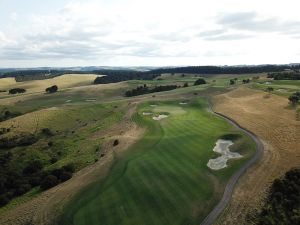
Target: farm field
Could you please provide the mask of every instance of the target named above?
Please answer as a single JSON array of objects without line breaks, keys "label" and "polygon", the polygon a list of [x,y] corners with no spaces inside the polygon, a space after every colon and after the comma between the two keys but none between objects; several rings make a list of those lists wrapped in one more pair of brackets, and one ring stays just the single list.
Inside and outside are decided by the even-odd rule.
[{"label": "farm field", "polygon": [[[207,105],[205,99],[196,99],[184,105],[179,105],[180,101],[162,102],[151,102],[143,103],[138,107],[138,112],[134,117],[135,122],[147,128],[145,136],[124,154],[118,154],[116,162],[104,182],[95,183],[78,194],[67,206],[59,224],[105,224],[198,224],[219,200],[227,180],[236,169],[254,153],[254,145],[250,139],[232,127],[225,121],[206,111]],[[229,166],[219,171],[212,171],[206,165],[209,159],[218,156],[212,150],[218,138],[227,134],[235,134],[239,136],[232,150],[244,155],[242,159],[229,161]],[[166,113],[170,116],[159,121],[154,121],[150,115],[145,116],[142,112],[161,113]]]},{"label": "farm field", "polygon": [[[89,74],[67,74],[59,76],[50,79],[40,80],[35,80],[19,82],[16,82],[15,78],[1,78],[0,86],[0,90],[5,90],[7,91],[12,88],[22,88],[26,89],[26,92],[29,93],[44,92],[46,88],[47,88],[53,85],[57,85],[60,89],[65,89],[67,88],[83,86],[92,84],[96,77],[100,76],[101,75]],[[4,92],[5,93],[0,93],[0,97],[7,97],[8,94]]]}]

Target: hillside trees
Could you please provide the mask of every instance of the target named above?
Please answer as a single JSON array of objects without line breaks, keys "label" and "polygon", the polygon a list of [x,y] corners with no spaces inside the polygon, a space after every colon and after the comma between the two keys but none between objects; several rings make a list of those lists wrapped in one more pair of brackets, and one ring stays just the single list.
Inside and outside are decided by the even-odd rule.
[{"label": "hillside trees", "polygon": [[289,97],[288,99],[289,101],[292,105],[296,105],[300,100],[300,92],[296,92],[294,93],[290,96]]},{"label": "hillside trees", "polygon": [[138,86],[137,88],[130,90],[129,90],[125,92],[125,96],[128,97],[136,96],[146,94],[158,92],[167,91],[172,90],[178,88],[178,86],[176,85],[169,85],[161,86],[149,87],[146,85],[142,85],[144,86]]},{"label": "hillside trees", "polygon": [[276,225],[280,224],[289,225],[293,225],[300,224],[300,168],[295,168],[287,172],[282,178],[274,180],[273,184],[268,191],[268,194],[261,212],[253,217],[257,225]]},{"label": "hillside trees", "polygon": [[45,91],[50,94],[53,93],[57,92],[58,88],[58,86],[57,85],[53,85],[53,86],[46,88]]},{"label": "hillside trees", "polygon": [[194,84],[195,85],[199,85],[206,84],[206,81],[202,78],[200,78],[196,80]]},{"label": "hillside trees", "polygon": [[24,93],[27,91],[23,88],[14,88],[9,90],[9,94],[16,94],[20,93]]}]

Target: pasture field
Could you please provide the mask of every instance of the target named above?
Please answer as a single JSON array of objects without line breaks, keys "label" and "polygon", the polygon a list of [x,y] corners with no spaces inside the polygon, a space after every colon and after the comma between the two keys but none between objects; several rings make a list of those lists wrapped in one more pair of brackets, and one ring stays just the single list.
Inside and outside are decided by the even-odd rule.
[{"label": "pasture field", "polygon": [[[199,98],[181,106],[179,101],[147,102],[139,104],[138,111],[133,118],[136,123],[148,129],[144,137],[124,153],[115,153],[115,164],[103,182],[95,182],[77,194],[66,207],[64,212],[58,224],[72,224],[76,225],[87,224],[119,225],[124,224],[198,224],[213,207],[220,198],[227,180],[254,152],[254,144],[251,139],[238,131],[225,121],[207,111],[207,104],[205,99]],[[212,150],[218,138],[226,134],[238,134],[239,138],[231,150],[236,151],[243,155],[242,159],[229,161],[228,167],[218,171],[212,171],[206,165],[209,159],[218,156]],[[155,115],[166,112],[169,116],[159,121],[154,121],[151,115],[145,116],[142,112],[151,112]]]},{"label": "pasture field", "polygon": [[[27,90],[27,93],[42,92],[44,92],[46,88],[47,88],[53,85],[56,85],[61,89],[88,85],[92,84],[95,79],[98,75],[90,74],[66,74],[49,79],[41,80],[37,80],[18,82],[15,81],[15,78],[1,78],[0,86],[0,90],[8,90],[12,88],[23,88]],[[2,96],[8,93],[2,93],[1,96]]]}]

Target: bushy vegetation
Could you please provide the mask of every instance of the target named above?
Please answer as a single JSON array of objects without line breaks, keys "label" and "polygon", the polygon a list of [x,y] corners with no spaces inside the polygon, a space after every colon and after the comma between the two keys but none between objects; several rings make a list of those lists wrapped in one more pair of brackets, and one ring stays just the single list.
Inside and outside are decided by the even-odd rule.
[{"label": "bushy vegetation", "polygon": [[295,71],[292,71],[288,72],[284,72],[270,73],[268,74],[268,78],[273,78],[275,80],[300,80],[300,73]]},{"label": "bushy vegetation", "polygon": [[9,90],[9,94],[13,94],[24,93],[26,92],[26,90],[22,88],[14,88]]},{"label": "bushy vegetation", "polygon": [[1,112],[0,115],[0,122],[16,117],[21,115],[21,113],[17,112],[12,112],[8,110],[5,110]]},{"label": "bushy vegetation", "polygon": [[296,92],[294,93],[290,96],[288,97],[290,98],[288,98],[290,102],[292,105],[296,105],[300,100],[300,92]]},{"label": "bushy vegetation", "polygon": [[28,146],[33,144],[38,141],[38,138],[33,134],[27,133],[29,134],[25,134],[8,137],[4,137],[0,138],[0,149],[8,149],[20,146]]},{"label": "bushy vegetation", "polygon": [[136,96],[146,94],[158,92],[167,91],[172,90],[178,88],[178,86],[176,85],[172,85],[158,86],[152,87],[154,88],[149,87],[145,84],[142,86],[138,86],[137,88],[130,90],[129,90],[125,92],[125,96],[128,97]]},{"label": "bushy vegetation", "polygon": [[270,188],[262,210],[257,216],[256,221],[256,225],[293,225],[300,224],[300,168],[296,168],[291,170],[287,172],[283,178],[275,180]]},{"label": "bushy vegetation", "polygon": [[244,79],[242,80],[243,84],[245,84],[250,83],[250,79]]},{"label": "bushy vegetation", "polygon": [[207,84],[206,83],[206,81],[204,79],[200,78],[196,80],[194,84],[195,85]]},{"label": "bushy vegetation", "polygon": [[34,187],[40,186],[41,190],[45,190],[50,188],[54,186],[71,178],[75,168],[71,165],[65,166],[61,168],[50,171],[43,171],[43,164],[41,161],[37,160],[30,161],[21,171],[11,165],[10,162],[12,158],[12,153],[9,151],[4,154],[0,154],[0,206],[6,205],[9,201],[15,197],[22,195],[30,190]]},{"label": "bushy vegetation", "polygon": [[53,93],[57,92],[58,88],[58,86],[57,85],[53,85],[53,86],[47,88],[44,90],[48,93]]}]

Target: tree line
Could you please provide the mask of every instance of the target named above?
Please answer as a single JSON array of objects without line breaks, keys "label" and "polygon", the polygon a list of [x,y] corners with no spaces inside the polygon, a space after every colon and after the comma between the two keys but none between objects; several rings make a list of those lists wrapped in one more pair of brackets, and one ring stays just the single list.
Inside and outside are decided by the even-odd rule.
[{"label": "tree line", "polygon": [[293,71],[289,72],[282,72],[272,73],[268,73],[268,78],[273,78],[275,80],[300,80],[300,73],[296,71]]},{"label": "tree line", "polygon": [[102,71],[95,71],[96,74],[102,74],[107,76],[98,77],[94,80],[94,84],[100,84],[115,83],[130,80],[152,80],[161,74],[154,74],[149,72],[145,72],[126,70],[108,70],[110,71],[104,70],[100,70]]},{"label": "tree line", "polygon": [[156,86],[153,88],[149,87],[145,84],[142,86],[138,86],[137,88],[130,90],[126,91],[125,94],[126,97],[131,97],[146,94],[158,92],[173,90],[179,87],[180,86],[174,85]]},{"label": "tree line", "polygon": [[43,167],[44,166],[42,162],[38,160],[34,160],[28,163],[22,170],[18,170],[10,165],[10,161],[12,157],[12,153],[9,151],[0,155],[0,206],[3,206],[9,203],[11,199],[22,195],[29,191],[34,187],[40,187],[41,190],[45,190],[55,186],[60,183],[65,181],[71,178],[75,170],[73,165],[67,165],[60,168],[49,171],[44,170]]},{"label": "tree line", "polygon": [[258,213],[254,213],[254,215],[250,216],[251,221],[258,225],[277,225],[281,224],[288,225],[295,225],[300,224],[300,168],[295,168],[287,172],[282,178],[274,180],[274,181],[268,191],[262,210]]},{"label": "tree line", "polygon": [[[126,91],[125,94],[126,97],[131,97],[140,95],[153,93],[158,92],[168,91],[176,89],[181,87],[182,86],[174,85],[161,85],[159,86],[149,87],[145,84],[142,86],[138,86],[138,87],[131,90]],[[199,85],[206,84],[206,81],[202,78],[198,78],[194,83],[194,85]],[[188,87],[188,83],[184,83],[183,88]]]},{"label": "tree line", "polygon": [[190,66],[186,67],[170,68],[166,68],[153,70],[150,72],[155,73],[160,73],[158,74],[167,73],[181,73],[202,74],[238,74],[253,73],[272,72],[276,72],[283,71],[286,69],[300,69],[300,65],[259,65],[257,66]]}]

